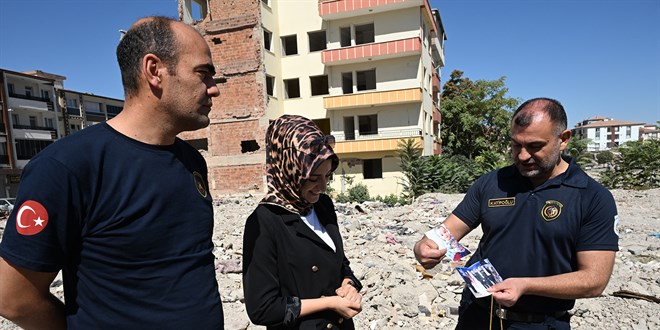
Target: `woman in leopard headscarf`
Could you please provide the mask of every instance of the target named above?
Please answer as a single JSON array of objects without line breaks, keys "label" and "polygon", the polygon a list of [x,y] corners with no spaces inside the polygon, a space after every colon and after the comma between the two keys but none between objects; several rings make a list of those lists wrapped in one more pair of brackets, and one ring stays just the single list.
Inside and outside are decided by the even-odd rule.
[{"label": "woman in leopard headscarf", "polygon": [[266,325],[268,329],[354,329],[352,317],[361,311],[360,283],[353,273],[344,254],[343,246],[332,201],[324,192],[328,182],[339,161],[333,150],[334,137],[324,135],[314,122],[301,116],[285,115],[270,123],[266,135],[266,172],[268,192],[246,222],[243,245],[243,278],[246,309],[251,321],[259,325]]}]

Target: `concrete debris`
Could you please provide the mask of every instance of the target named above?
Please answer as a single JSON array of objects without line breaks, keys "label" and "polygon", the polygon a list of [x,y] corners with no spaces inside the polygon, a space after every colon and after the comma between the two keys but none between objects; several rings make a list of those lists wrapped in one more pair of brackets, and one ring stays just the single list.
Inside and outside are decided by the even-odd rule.
[{"label": "concrete debris", "polygon": [[[356,329],[454,329],[457,319],[457,311],[464,284],[449,261],[444,261],[432,270],[425,270],[415,261],[412,248],[422,234],[445,219],[462,199],[462,194],[428,194],[417,198],[412,205],[390,207],[378,202],[335,204],[347,256],[352,268],[363,284],[363,311],[354,318]],[[660,242],[655,234],[660,226],[660,189],[633,192],[620,190],[612,191],[617,203],[620,220],[620,250],[617,254],[613,275],[602,296],[590,299],[579,299],[572,311],[571,325],[574,330],[600,329],[660,329],[660,304],[656,301],[660,295]],[[223,301],[226,329],[266,329],[251,324],[245,311],[241,275],[243,225],[248,215],[254,210],[261,196],[240,195],[236,196],[216,196],[214,203],[215,224],[213,238],[215,246],[216,274]],[[478,228],[461,241],[471,251],[476,251],[481,232]],[[53,284],[52,292],[62,299],[62,282],[59,276]],[[0,329],[19,329],[4,319],[0,319]],[[0,229],[6,225],[0,218]]]}]

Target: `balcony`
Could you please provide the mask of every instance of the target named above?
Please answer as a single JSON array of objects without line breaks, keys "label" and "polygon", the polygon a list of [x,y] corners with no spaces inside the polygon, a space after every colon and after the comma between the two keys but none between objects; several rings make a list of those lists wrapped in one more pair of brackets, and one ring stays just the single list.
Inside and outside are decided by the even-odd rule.
[{"label": "balcony", "polygon": [[349,94],[324,97],[323,102],[324,108],[328,110],[335,110],[352,108],[389,105],[422,102],[423,97],[421,88],[411,88],[413,89],[408,89],[389,91],[382,91],[366,92],[355,94]]},{"label": "balcony", "polygon": [[433,54],[433,58],[435,62],[436,58],[439,63],[435,63],[436,66],[444,66],[445,62],[444,50],[441,45],[439,40],[437,37],[433,37],[435,38],[432,38],[432,47],[431,47]]},{"label": "balcony", "polygon": [[56,132],[56,129],[52,127],[46,127],[34,125],[26,125],[14,124],[11,126],[15,129],[34,130],[49,131]]},{"label": "balcony", "polygon": [[433,116],[432,114],[432,119],[434,123],[439,124],[441,123],[441,114],[439,110],[435,105],[434,103]]},{"label": "balcony", "polygon": [[10,95],[8,102],[8,109],[16,110],[21,109],[29,110],[46,111],[52,111],[52,103],[50,100],[39,97],[35,97],[17,94],[13,93],[9,93]]},{"label": "balcony", "polygon": [[[369,152],[396,151],[401,141],[412,138],[414,139],[421,145],[423,145],[423,140],[420,129],[406,129],[404,130],[386,131],[378,132],[371,134],[359,134],[356,136],[346,136],[343,132],[333,133],[337,141],[334,151],[338,154]],[[355,138],[353,139],[346,139],[348,138]]]},{"label": "balcony", "polygon": [[428,2],[425,0],[327,0],[319,2],[319,14],[323,20],[334,20],[379,13],[407,8],[424,6],[424,4]]},{"label": "balcony", "polygon": [[81,117],[81,113],[79,108],[75,107],[66,107],[68,115],[72,116],[76,116]]},{"label": "balcony", "polygon": [[432,88],[434,93],[436,93],[440,91],[440,79],[437,73],[435,71],[432,75]]},{"label": "balcony", "polygon": [[418,36],[413,38],[377,43],[373,43],[341,48],[340,49],[324,50],[321,54],[322,63],[328,66],[349,64],[365,62],[373,60],[379,60],[402,57],[421,54],[422,45]]}]

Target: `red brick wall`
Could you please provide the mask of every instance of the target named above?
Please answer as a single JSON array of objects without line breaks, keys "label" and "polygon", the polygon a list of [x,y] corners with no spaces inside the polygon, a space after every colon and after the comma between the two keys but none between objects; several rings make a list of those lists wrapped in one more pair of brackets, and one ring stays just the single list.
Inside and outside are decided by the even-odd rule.
[{"label": "red brick wall", "polygon": [[[260,21],[261,0],[213,0],[208,2],[210,15],[202,22],[196,24],[196,28],[200,31],[209,45],[218,76],[226,79],[225,83],[219,84],[220,96],[213,99],[213,107],[210,114],[211,124],[207,129],[179,134],[182,139],[197,139],[208,138],[209,151],[205,155],[209,164],[209,184],[213,195],[260,191],[265,191],[263,180],[265,160],[264,143],[266,126],[261,127],[260,122],[267,126],[267,120],[262,119],[266,113],[265,75],[262,60],[262,46],[263,33]],[[241,141],[256,141],[261,149],[247,154],[242,153]],[[234,164],[220,166],[212,164]]]},{"label": "red brick wall", "polygon": [[223,167],[218,167],[209,169],[211,193],[214,197],[225,194],[233,194],[239,192],[264,192],[264,164],[257,164],[255,165],[227,166]]}]

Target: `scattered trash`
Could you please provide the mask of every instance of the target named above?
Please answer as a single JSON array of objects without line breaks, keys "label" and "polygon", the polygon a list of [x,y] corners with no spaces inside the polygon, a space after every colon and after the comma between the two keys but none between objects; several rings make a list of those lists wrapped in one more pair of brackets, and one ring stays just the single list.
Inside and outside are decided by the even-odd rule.
[{"label": "scattered trash", "polygon": [[395,245],[399,243],[394,236],[390,233],[389,233],[385,235],[386,241],[386,242],[390,244]]},{"label": "scattered trash", "polygon": [[654,296],[642,294],[630,291],[625,290],[622,290],[612,293],[612,296],[620,297],[625,298],[631,298],[644,300],[652,302],[660,303],[660,298]]},{"label": "scattered trash", "polygon": [[648,234],[650,235],[648,236],[657,237],[655,238],[660,238],[660,232],[653,232]]}]

